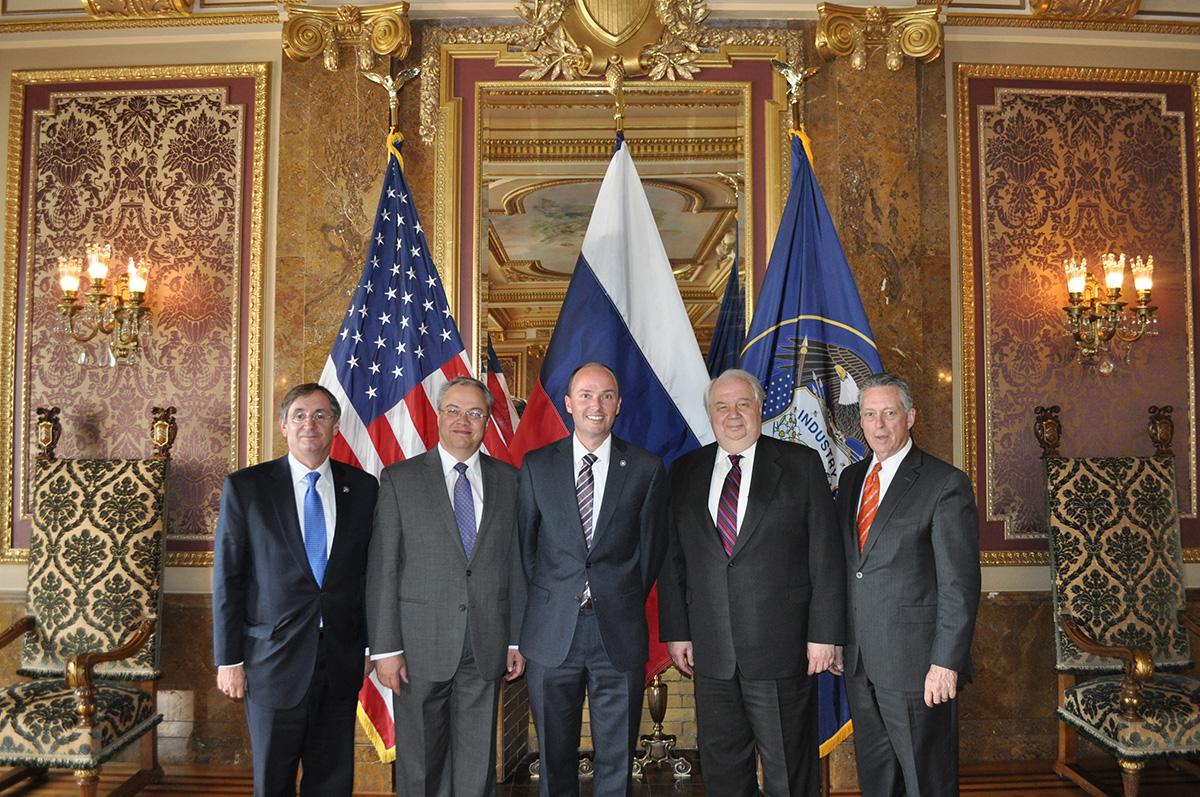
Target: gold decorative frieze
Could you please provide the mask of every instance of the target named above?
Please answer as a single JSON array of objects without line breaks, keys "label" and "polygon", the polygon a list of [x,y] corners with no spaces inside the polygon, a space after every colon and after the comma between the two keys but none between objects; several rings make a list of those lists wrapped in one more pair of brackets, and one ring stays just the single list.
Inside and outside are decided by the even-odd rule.
[{"label": "gold decorative frieze", "polygon": [[1038,17],[1078,21],[1118,21],[1132,19],[1139,11],[1140,0],[1031,0],[1031,10],[1034,16]]},{"label": "gold decorative frieze", "polygon": [[[486,139],[482,145],[482,153],[485,160],[493,162],[525,162],[530,160],[553,161],[565,161],[592,160],[606,162],[611,158],[613,149],[612,136],[572,139]],[[630,144],[638,157],[653,159],[730,160],[742,157],[741,137],[702,138],[639,138]]]},{"label": "gold decorative frieze", "polygon": [[408,14],[409,3],[404,1],[380,6],[357,6],[348,4],[335,7],[319,7],[285,2],[286,20],[282,30],[283,50],[294,61],[305,61],[321,53],[326,70],[335,71],[340,67],[340,48],[346,46],[354,48],[357,66],[360,70],[372,70],[376,56],[393,56],[399,59],[405,58],[411,46],[411,26]]},{"label": "gold decorative frieze", "polygon": [[84,8],[93,19],[126,19],[131,20],[189,16],[193,13],[191,0],[82,0]]},{"label": "gold decorative frieze", "polygon": [[827,59],[839,56],[850,56],[851,67],[860,71],[866,68],[868,52],[884,47],[886,53],[885,62],[889,70],[896,71],[902,67],[903,55],[930,63],[940,57],[943,46],[943,30],[939,20],[940,6],[893,8],[883,6],[859,7],[844,6],[831,3],[820,3],[817,8],[819,16],[815,40],[817,51]]}]

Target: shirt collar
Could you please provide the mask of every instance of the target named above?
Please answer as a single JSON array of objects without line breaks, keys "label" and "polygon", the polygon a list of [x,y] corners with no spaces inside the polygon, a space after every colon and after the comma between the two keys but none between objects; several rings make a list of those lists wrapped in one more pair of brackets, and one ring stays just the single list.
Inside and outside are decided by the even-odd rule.
[{"label": "shirt collar", "polygon": [[[609,460],[611,452],[612,442],[611,432],[602,444],[593,451],[590,452],[597,458],[597,462],[605,462]],[[581,442],[577,435],[572,434],[574,461],[577,466],[580,463],[585,455],[589,452],[585,445]]]},{"label": "shirt collar", "polygon": [[[739,464],[752,462],[753,460],[757,445],[757,439],[752,445],[739,453],[742,458]],[[727,451],[718,442],[717,455],[718,461],[723,461],[728,463],[731,452]]]},{"label": "shirt collar", "polygon": [[[439,441],[437,447],[444,475],[448,475],[460,461],[452,454],[447,451]],[[477,448],[470,457],[463,461],[467,465],[468,471],[477,469],[480,458],[480,452]]]},{"label": "shirt collar", "polygon": [[[913,440],[910,434],[906,443],[902,448],[882,462],[881,472],[885,471],[891,474],[895,473],[913,446]],[[873,454],[871,464],[868,469],[868,474],[875,464],[880,461],[877,456]]]},{"label": "shirt collar", "polygon": [[321,479],[318,484],[324,483],[329,485],[333,484],[331,464],[328,457],[315,469],[310,468],[302,463],[289,452],[287,456],[292,480],[294,484],[305,480],[309,472],[315,470],[321,474]]}]

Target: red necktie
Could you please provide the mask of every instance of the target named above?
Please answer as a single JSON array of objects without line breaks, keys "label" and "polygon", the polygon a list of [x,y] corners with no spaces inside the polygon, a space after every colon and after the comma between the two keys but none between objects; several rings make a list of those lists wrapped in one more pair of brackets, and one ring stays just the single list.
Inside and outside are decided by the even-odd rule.
[{"label": "red necktie", "polygon": [[725,478],[720,495],[717,514],[717,526],[720,533],[722,543],[727,556],[731,556],[737,539],[737,514],[741,475],[740,462],[742,455],[733,454],[729,456],[731,468]]},{"label": "red necktie", "polygon": [[862,551],[865,546],[869,531],[877,513],[880,496],[880,484],[879,473],[882,466],[882,462],[876,462],[866,480],[856,524],[859,550]]}]

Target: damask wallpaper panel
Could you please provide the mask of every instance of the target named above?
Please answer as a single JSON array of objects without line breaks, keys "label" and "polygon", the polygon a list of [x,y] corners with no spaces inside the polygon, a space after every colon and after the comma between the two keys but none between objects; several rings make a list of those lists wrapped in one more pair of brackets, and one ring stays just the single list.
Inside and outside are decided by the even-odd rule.
[{"label": "damask wallpaper panel", "polygon": [[[1147,407],[1166,404],[1174,406],[1175,445],[1185,558],[1200,559],[1200,525],[1196,518],[1197,431],[1195,425],[1197,242],[1197,110],[1200,105],[1200,73],[959,64],[956,91],[963,291],[964,452],[976,484],[985,564],[1026,564],[1046,561],[1046,501],[1040,452],[1032,430],[1035,406],[1061,404],[1064,456],[1150,454],[1154,450],[1146,434]],[[1086,257],[1093,274],[1103,283],[1100,256],[1109,251],[1155,257],[1153,304],[1158,308],[1158,336],[1138,341],[1108,376],[1075,361],[1075,345],[1065,331],[1066,291],[1063,260]],[[1132,302],[1132,278],[1127,273],[1124,299]]]},{"label": "damask wallpaper panel", "polygon": [[[0,413],[13,420],[0,431],[0,493],[7,519],[0,559],[22,561],[28,541],[35,407],[61,406],[63,433],[59,456],[143,457],[149,453],[150,407],[175,405],[179,427],[167,489],[168,564],[209,564],[223,476],[248,462],[250,442],[260,439],[261,297],[268,64],[207,65],[13,73],[11,109],[3,320],[6,344],[0,351],[0,369],[11,387],[0,394]],[[133,257],[151,264],[146,302],[152,311],[152,332],[141,363],[105,368],[79,366],[74,359],[82,346],[54,331],[59,297],[57,257],[80,256],[94,240],[113,245],[115,265]]]}]

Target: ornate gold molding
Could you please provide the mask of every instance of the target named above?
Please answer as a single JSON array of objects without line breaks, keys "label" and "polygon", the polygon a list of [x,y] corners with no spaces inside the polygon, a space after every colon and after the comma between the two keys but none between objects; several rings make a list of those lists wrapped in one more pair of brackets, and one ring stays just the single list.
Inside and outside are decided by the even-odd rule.
[{"label": "ornate gold molding", "polygon": [[294,61],[305,61],[321,53],[326,70],[335,71],[340,67],[340,47],[347,46],[354,48],[358,69],[372,70],[376,56],[392,56],[400,60],[407,56],[412,42],[410,21],[408,15],[409,3],[403,1],[379,6],[358,6],[347,4],[332,8],[285,3],[286,20],[282,31],[283,51]]},{"label": "ornate gold molding", "polygon": [[901,68],[903,55],[915,58],[927,63],[937,59],[941,54],[943,46],[943,30],[939,20],[940,6],[903,8],[872,6],[867,8],[843,6],[831,3],[820,3],[817,8],[819,17],[815,38],[816,49],[826,59],[850,55],[852,68],[859,70],[866,69],[868,51],[883,47],[886,52],[886,66],[894,72]]},{"label": "ornate gold molding", "polygon": [[1087,20],[980,13],[958,13],[946,15],[945,27],[973,27],[1081,30],[1195,36],[1200,34],[1200,23],[1185,21],[1155,21],[1091,19]]},{"label": "ornate gold molding", "polygon": [[1031,12],[1036,17],[1083,21],[1090,20],[1129,20],[1138,12],[1141,0],[1031,0]]},{"label": "ornate gold molding", "polygon": [[277,11],[263,12],[204,13],[187,16],[159,17],[105,17],[101,19],[83,17],[67,20],[49,20],[27,21],[0,19],[0,35],[7,34],[36,33],[82,30],[95,31],[147,28],[199,27],[241,25],[277,25],[279,20]]},{"label": "ornate gold molding", "polygon": [[140,19],[182,17],[190,16],[193,10],[191,0],[82,0],[83,7],[93,19]]},{"label": "ornate gold molding", "polygon": [[1022,566],[1049,565],[1049,551],[983,551],[980,555],[980,564],[987,566]]},{"label": "ornate gold molding", "polygon": [[[554,139],[535,139],[486,140],[482,145],[483,157],[489,161],[508,161],[521,162],[533,159],[551,161],[576,161],[582,159],[606,162],[611,158],[613,147],[612,137],[601,138]],[[674,158],[687,158],[695,160],[726,160],[743,157],[741,137],[710,137],[693,139],[677,138],[639,138],[633,151],[636,156],[655,159]]]}]

